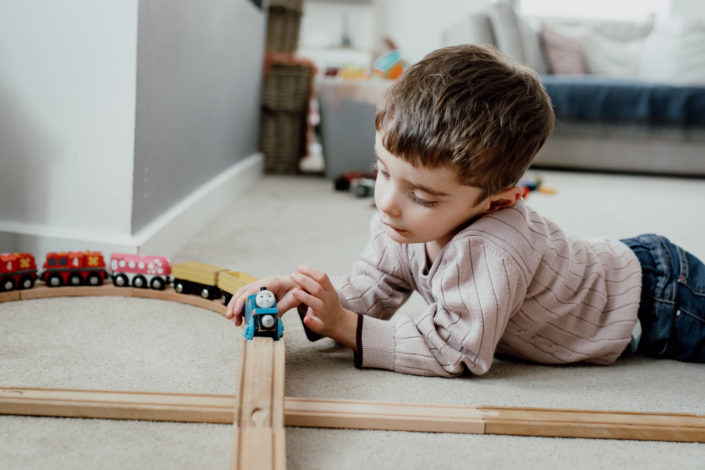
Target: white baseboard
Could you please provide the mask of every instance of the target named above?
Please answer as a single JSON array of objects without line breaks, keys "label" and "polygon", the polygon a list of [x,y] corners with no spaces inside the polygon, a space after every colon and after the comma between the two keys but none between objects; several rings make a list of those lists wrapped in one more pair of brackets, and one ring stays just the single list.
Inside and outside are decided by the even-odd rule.
[{"label": "white baseboard", "polygon": [[237,163],[178,203],[133,236],[139,253],[146,254],[152,254],[169,257],[181,249],[185,243],[202,230],[205,225],[211,222],[224,208],[258,180],[262,177],[263,167],[263,157],[261,153],[256,153]]},{"label": "white baseboard", "polygon": [[58,230],[50,227],[27,224],[5,223],[0,228],[0,252],[29,252],[35,255],[38,264],[43,261],[46,253],[52,251],[80,251],[88,249],[102,251],[107,258],[113,252],[136,253],[150,254],[171,257],[180,249],[221,211],[239,195],[261,178],[263,165],[263,156],[258,152],[236,163],[180,201],[141,230],[131,236],[98,231],[83,231],[79,234],[72,230]]}]

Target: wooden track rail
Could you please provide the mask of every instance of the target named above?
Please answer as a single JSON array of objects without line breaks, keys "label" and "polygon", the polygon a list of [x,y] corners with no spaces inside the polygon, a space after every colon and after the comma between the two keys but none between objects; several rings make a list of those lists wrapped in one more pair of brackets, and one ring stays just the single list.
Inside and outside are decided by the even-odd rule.
[{"label": "wooden track rail", "polygon": [[226,308],[220,300],[209,300],[197,296],[177,293],[170,285],[163,290],[144,289],[129,287],[116,287],[111,282],[107,282],[102,286],[54,287],[48,287],[44,285],[39,285],[31,289],[6,292],[0,293],[0,302],[11,301],[63,297],[102,296],[134,297],[155,299],[186,304],[216,312],[224,316]]},{"label": "wooden track rail", "polygon": [[236,470],[267,469],[282,470],[286,469],[284,423],[284,377],[285,349],[284,340],[274,341],[270,338],[256,337],[249,341],[242,339],[237,407],[234,411],[234,446],[232,468]]},{"label": "wooden track rail", "polygon": [[[288,426],[485,434],[649,440],[688,442],[705,442],[705,415],[670,413],[652,413],[509,407],[433,405],[299,398],[286,397],[284,401],[284,424]],[[115,419],[221,423],[233,423],[237,400],[229,395],[184,394],[0,387],[0,414]]]},{"label": "wooden track rail", "polygon": [[[249,342],[242,339],[238,390],[236,395],[217,395],[0,387],[0,414],[134,420],[224,423],[234,424],[233,469],[267,469],[284,470],[286,465],[284,426],[464,433],[536,436],[705,442],[705,415],[508,407],[431,405],[295,398],[284,398],[285,345],[283,340],[274,341],[269,338],[255,338]],[[52,287],[38,286],[33,289],[0,293],[0,302],[70,296],[129,296],[180,302],[224,314],[225,308],[220,302],[177,293],[170,287],[162,291],[132,288],[120,288],[109,283],[98,287]]]}]

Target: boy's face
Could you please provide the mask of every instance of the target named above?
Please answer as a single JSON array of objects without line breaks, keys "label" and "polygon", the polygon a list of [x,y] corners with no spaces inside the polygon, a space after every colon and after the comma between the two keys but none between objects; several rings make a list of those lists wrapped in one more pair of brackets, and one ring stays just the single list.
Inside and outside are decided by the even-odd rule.
[{"label": "boy's face", "polygon": [[415,167],[390,153],[382,145],[380,131],[376,137],[375,149],[378,167],[374,198],[382,221],[386,227],[387,234],[394,240],[403,243],[420,243],[435,242],[440,249],[447,244],[456,232],[471,220],[490,211],[490,205],[487,199],[475,205],[475,202],[481,193],[481,189],[460,184],[453,170],[445,167],[435,168]]}]

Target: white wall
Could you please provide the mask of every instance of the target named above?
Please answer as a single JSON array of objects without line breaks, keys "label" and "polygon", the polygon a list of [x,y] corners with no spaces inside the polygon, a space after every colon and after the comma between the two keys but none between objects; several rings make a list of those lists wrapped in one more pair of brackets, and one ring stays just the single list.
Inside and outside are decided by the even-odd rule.
[{"label": "white wall", "polygon": [[342,18],[347,15],[350,21],[350,35],[353,50],[368,50],[375,57],[387,51],[382,41],[386,35],[394,41],[407,59],[412,62],[419,61],[426,53],[443,46],[442,34],[450,26],[472,12],[480,10],[489,4],[491,0],[341,0],[306,0],[304,4],[304,15],[302,19],[300,45],[304,51],[315,58],[324,54],[316,48],[338,48],[332,53],[341,56],[341,62],[359,58],[346,51],[339,50],[342,30]]},{"label": "white wall", "polygon": [[63,237],[116,238],[129,235],[131,219],[135,112],[136,45],[137,37],[137,0],[75,0],[56,2],[37,0],[3,0],[0,18],[0,163],[0,231]]},{"label": "white wall", "polygon": [[257,149],[258,120],[266,15],[249,0],[61,0],[0,0],[0,251],[30,251],[40,258],[48,251],[98,249],[106,252],[152,250],[152,254],[170,255],[261,174],[261,156]]},{"label": "white wall", "polygon": [[443,46],[442,37],[443,32],[456,22],[473,12],[480,10],[492,2],[491,0],[376,0],[376,20],[375,33],[378,44],[380,38],[386,35],[393,39],[406,58],[411,62],[416,62],[428,53]]}]

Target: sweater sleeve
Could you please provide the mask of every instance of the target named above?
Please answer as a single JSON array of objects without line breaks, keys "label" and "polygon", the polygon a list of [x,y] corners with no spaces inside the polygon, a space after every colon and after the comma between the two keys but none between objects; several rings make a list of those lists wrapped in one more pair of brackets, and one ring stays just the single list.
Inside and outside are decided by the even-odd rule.
[{"label": "sweater sleeve", "polygon": [[400,245],[389,240],[376,214],[371,223],[371,234],[370,239],[359,258],[354,264],[351,275],[332,277],[332,281],[337,291],[339,299],[344,308],[359,314],[381,319],[389,319],[410,296],[413,290],[407,266],[403,259],[403,249]]},{"label": "sweater sleeve", "polygon": [[363,367],[382,368],[415,375],[458,376],[466,369],[477,375],[486,373],[491,365],[496,348],[512,313],[518,309],[527,289],[526,277],[515,260],[489,242],[475,238],[466,238],[454,241],[444,249],[443,258],[430,286],[433,301],[416,321],[403,314],[390,321],[364,317],[358,320],[358,350],[355,364]]}]

